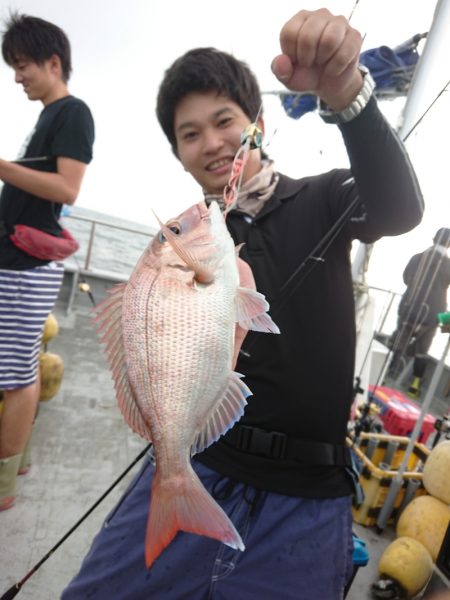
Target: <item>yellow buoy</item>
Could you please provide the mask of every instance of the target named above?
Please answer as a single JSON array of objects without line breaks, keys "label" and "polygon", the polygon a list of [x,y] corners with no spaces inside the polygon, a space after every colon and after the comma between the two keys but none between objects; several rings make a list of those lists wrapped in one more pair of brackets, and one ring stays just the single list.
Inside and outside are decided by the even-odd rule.
[{"label": "yellow buoy", "polygon": [[57,354],[46,352],[42,352],[39,357],[40,364],[41,390],[39,400],[44,401],[50,400],[59,391],[64,373],[64,363],[61,357]]},{"label": "yellow buoy", "polygon": [[46,344],[57,335],[59,330],[59,326],[55,316],[50,312],[44,324],[42,338],[42,344]]},{"label": "yellow buoy", "polygon": [[440,443],[433,448],[426,460],[423,471],[423,484],[429,494],[441,500],[447,504],[450,504],[450,439]]},{"label": "yellow buoy", "polygon": [[447,504],[432,496],[428,495],[422,495],[412,500],[406,507],[401,514],[396,527],[397,536],[400,537],[404,536],[413,538],[421,543],[429,552],[435,563],[450,521],[450,508]]},{"label": "yellow buoy", "polygon": [[380,558],[378,570],[381,577],[389,578],[396,582],[405,593],[407,598],[412,598],[426,585],[432,573],[433,567],[433,562],[429,552],[421,543],[412,538],[403,536],[396,539],[385,549]]}]

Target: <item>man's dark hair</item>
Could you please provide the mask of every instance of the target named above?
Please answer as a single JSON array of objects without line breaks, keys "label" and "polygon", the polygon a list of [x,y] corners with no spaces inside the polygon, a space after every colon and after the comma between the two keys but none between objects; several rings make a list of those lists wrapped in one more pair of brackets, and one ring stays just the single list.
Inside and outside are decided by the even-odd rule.
[{"label": "man's dark hair", "polygon": [[22,58],[29,59],[40,66],[53,55],[57,55],[61,62],[63,82],[67,83],[72,69],[71,62],[71,50],[68,38],[64,31],[52,23],[37,17],[12,13],[6,24],[6,29],[3,34],[2,49],[2,54],[5,61],[9,66],[15,66]]},{"label": "man's dark hair", "polygon": [[436,233],[433,239],[434,244],[437,244],[446,247],[450,247],[450,229],[446,228],[440,228]]},{"label": "man's dark hair", "polygon": [[166,71],[158,92],[156,113],[158,120],[172,147],[173,152],[177,156],[177,148],[174,124],[175,113],[178,103],[187,95],[192,92],[204,92],[215,91],[219,95],[226,96],[237,104],[252,122],[256,119],[262,103],[260,90],[255,76],[245,63],[224,52],[210,48],[197,48],[189,51],[175,61]]}]

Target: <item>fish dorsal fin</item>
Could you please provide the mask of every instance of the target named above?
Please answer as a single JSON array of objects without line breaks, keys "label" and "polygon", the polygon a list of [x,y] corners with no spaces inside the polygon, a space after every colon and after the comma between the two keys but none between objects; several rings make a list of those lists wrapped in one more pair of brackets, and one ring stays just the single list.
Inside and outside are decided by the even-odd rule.
[{"label": "fish dorsal fin", "polygon": [[100,303],[94,310],[96,314],[94,323],[101,340],[105,346],[107,360],[111,369],[119,408],[126,422],[135,433],[150,441],[149,430],[142,417],[131,385],[128,377],[123,340],[122,325],[122,307],[123,295],[126,285],[122,283],[114,287],[107,298]]},{"label": "fish dorsal fin", "polygon": [[264,295],[250,288],[239,287],[236,297],[236,320],[241,327],[254,331],[270,333],[281,333],[278,327],[267,313],[269,309],[269,305],[264,296]]},{"label": "fish dorsal fin", "polygon": [[234,425],[241,417],[247,404],[246,399],[251,393],[250,389],[242,380],[243,375],[239,374],[235,372],[231,372],[228,380],[226,389],[207,422],[194,441],[191,450],[192,455],[202,451],[214,442]]}]

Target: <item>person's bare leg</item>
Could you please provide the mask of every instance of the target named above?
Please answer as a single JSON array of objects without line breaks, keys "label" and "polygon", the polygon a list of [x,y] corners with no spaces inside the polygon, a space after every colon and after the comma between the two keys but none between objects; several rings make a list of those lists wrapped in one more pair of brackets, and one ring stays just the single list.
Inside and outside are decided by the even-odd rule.
[{"label": "person's bare leg", "polygon": [[3,408],[2,416],[0,420],[0,459],[10,457],[22,453],[25,448],[28,439],[30,435],[33,422],[35,418],[39,395],[40,385],[39,378],[33,384],[19,389],[4,391]]}]

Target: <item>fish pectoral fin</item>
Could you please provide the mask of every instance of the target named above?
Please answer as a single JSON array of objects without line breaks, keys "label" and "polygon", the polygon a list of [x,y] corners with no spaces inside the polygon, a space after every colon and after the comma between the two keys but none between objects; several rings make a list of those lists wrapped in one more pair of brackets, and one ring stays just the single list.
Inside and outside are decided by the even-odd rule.
[{"label": "fish pectoral fin", "polygon": [[280,330],[267,313],[270,307],[264,295],[250,288],[239,287],[236,297],[236,320],[241,327],[254,331],[279,334]]},{"label": "fish pectoral fin", "polygon": [[94,320],[94,324],[101,339],[105,346],[106,355],[112,374],[119,408],[125,420],[132,430],[150,442],[148,427],[143,419],[128,377],[123,340],[122,325],[122,311],[123,293],[127,284],[120,284],[114,287],[110,295],[95,308],[97,315]]},{"label": "fish pectoral fin", "polygon": [[247,403],[246,398],[252,394],[248,387],[242,380],[243,375],[239,374],[235,372],[231,372],[228,380],[226,389],[216,403],[210,416],[194,441],[191,450],[192,455],[202,451],[214,442],[218,440],[220,436],[227,432],[242,416]]}]

